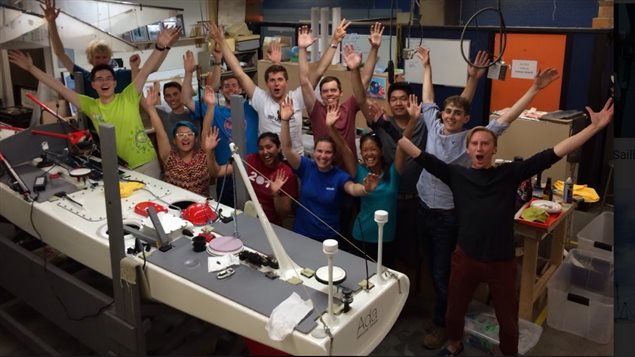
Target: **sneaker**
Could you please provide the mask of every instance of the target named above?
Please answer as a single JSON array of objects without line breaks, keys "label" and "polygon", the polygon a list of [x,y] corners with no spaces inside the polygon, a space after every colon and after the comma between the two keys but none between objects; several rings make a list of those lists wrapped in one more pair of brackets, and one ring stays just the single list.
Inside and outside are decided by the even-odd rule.
[{"label": "sneaker", "polygon": [[437,349],[441,347],[445,343],[447,339],[446,337],[445,328],[434,326],[431,330],[426,332],[423,339],[423,346],[428,349]]},{"label": "sneaker", "polygon": [[449,344],[448,346],[446,346],[437,353],[437,356],[458,356],[463,351],[464,347],[463,343],[461,342],[460,341],[458,348],[453,352],[451,352],[448,348]]}]

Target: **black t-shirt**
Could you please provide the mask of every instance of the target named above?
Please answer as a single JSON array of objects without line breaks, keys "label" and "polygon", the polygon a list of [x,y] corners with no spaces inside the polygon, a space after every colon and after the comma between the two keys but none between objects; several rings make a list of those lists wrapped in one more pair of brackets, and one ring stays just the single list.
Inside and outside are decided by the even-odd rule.
[{"label": "black t-shirt", "polygon": [[513,162],[486,169],[474,169],[445,163],[434,156],[424,152],[417,160],[427,170],[448,185],[452,190],[459,224],[458,243],[465,253],[472,258],[482,261],[504,261],[513,259],[515,255],[513,241],[514,206],[517,188],[520,182],[548,168],[560,159],[551,148],[534,155],[527,160]]}]

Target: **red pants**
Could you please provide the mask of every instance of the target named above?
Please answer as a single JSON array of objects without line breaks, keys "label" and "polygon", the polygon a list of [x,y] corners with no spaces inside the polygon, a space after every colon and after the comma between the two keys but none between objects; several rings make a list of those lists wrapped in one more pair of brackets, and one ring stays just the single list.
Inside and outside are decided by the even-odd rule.
[{"label": "red pants", "polygon": [[483,282],[488,284],[494,304],[496,315],[500,328],[499,335],[501,352],[505,355],[517,355],[518,340],[519,336],[518,327],[518,302],[516,294],[516,274],[517,268],[515,260],[499,262],[482,262],[467,256],[458,245],[453,253],[451,263],[451,271],[448,292],[448,305],[446,313],[446,329],[447,337],[452,340],[461,340],[464,332],[464,319],[473,294],[479,283]]}]

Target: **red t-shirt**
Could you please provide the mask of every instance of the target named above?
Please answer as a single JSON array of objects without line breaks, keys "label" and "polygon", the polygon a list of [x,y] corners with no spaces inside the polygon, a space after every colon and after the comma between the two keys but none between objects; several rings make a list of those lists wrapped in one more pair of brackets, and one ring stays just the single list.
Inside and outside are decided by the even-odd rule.
[{"label": "red t-shirt", "polygon": [[[247,156],[247,163],[249,164],[246,168],[247,173],[259,201],[269,221],[274,224],[282,225],[282,219],[277,215],[274,204],[273,197],[270,187],[270,180],[274,180],[278,169],[284,170],[288,178],[282,189],[288,194],[296,200],[298,196],[298,182],[297,177],[292,170],[286,163],[282,162],[275,168],[270,168],[264,165],[257,154],[251,154]],[[269,181],[255,171],[256,170],[269,179]],[[280,194],[285,194],[281,192]]]},{"label": "red t-shirt", "polygon": [[[355,118],[359,107],[354,97],[351,96],[340,105],[340,117],[334,125],[336,130],[340,133],[351,150],[355,158],[357,158],[357,153],[355,140],[356,136],[356,129]],[[325,120],[327,111],[325,105],[316,99],[312,112],[310,114],[310,119],[313,133],[314,141],[316,141],[323,136],[330,136],[328,130]],[[339,167],[342,162],[340,153],[338,153],[335,161]]]}]

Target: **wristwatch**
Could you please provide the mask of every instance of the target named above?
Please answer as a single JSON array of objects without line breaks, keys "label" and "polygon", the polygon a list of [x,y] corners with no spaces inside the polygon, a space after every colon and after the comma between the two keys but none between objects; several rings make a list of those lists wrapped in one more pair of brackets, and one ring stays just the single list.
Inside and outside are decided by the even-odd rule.
[{"label": "wristwatch", "polygon": [[332,42],[330,45],[331,48],[335,48],[335,50],[338,46],[338,44],[333,44]]},{"label": "wristwatch", "polygon": [[161,47],[157,44],[159,43],[155,43],[155,49],[159,51],[171,50],[170,49],[172,48],[168,46],[162,47]]}]

